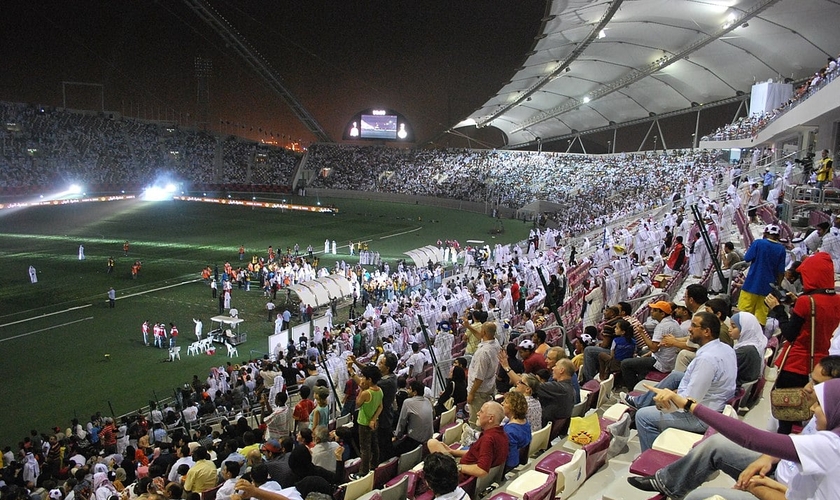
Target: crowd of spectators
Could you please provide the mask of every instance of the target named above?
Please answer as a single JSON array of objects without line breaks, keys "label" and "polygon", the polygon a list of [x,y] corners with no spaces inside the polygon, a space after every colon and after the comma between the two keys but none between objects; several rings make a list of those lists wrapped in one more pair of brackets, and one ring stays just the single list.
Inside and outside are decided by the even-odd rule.
[{"label": "crowd of spectators", "polygon": [[[580,399],[578,371],[587,379],[611,373],[622,376],[629,390],[650,369],[675,373],[659,383],[715,409],[732,394],[742,369],[739,348],[760,363],[765,336],[751,312],[743,311],[736,322],[736,335],[725,337],[728,307],[718,307],[701,285],[689,285],[683,304],[656,300],[633,315],[628,301],[648,291],[652,270],[661,267],[668,240],[693,229],[678,208],[673,212],[641,221],[634,235],[622,225],[605,232],[604,242],[593,255],[582,254],[565,275],[567,253],[558,231],[534,229],[526,247],[498,245],[480,264],[476,273],[449,280],[430,279],[430,286],[405,294],[375,295],[356,319],[317,332],[274,356],[213,368],[207,378],[186,384],[171,404],[153,405],[118,422],[94,414],[89,422],[26,437],[16,451],[4,450],[4,497],[18,498],[16,487],[56,500],[106,500],[127,486],[126,498],[157,491],[169,498],[192,498],[193,494],[221,485],[218,495],[234,489],[252,493],[252,488],[274,482],[289,495],[317,491],[329,494],[345,480],[343,465],[349,458],[360,457],[362,474],[403,450],[401,443],[416,445],[430,438],[434,413],[456,406],[473,429],[482,431],[477,441],[467,435],[471,452],[452,452],[433,441],[426,443],[431,451],[459,456],[462,475],[482,476],[500,464],[516,465],[511,455],[526,445],[530,430],[568,417]],[[581,345],[577,357],[571,361],[549,332],[555,318],[542,307],[547,299],[562,310],[569,303],[584,302],[591,340],[600,344],[600,348]],[[712,234],[731,223],[732,213],[705,197],[707,185],[685,185],[686,196],[696,197]],[[693,362],[690,343],[682,347],[689,331],[702,347],[708,344],[727,356],[725,365],[714,369],[725,375],[725,385],[702,387],[691,380],[724,380],[704,373],[708,352],[698,349]],[[662,415],[648,400],[623,397],[642,414],[639,432],[646,446],[662,428]],[[333,435],[324,428],[324,408],[340,408],[342,416],[361,410],[356,419],[357,436],[340,428]],[[705,431],[705,424],[695,419],[668,424],[694,431]],[[548,287],[542,288],[536,269],[552,277]],[[507,393],[503,406],[491,401],[496,392]],[[645,348],[653,352],[652,361],[640,366]],[[429,328],[427,335],[418,329],[420,316]],[[438,366],[446,380],[438,380],[431,370]],[[823,267],[831,267],[831,257],[822,255]],[[774,306],[774,315],[786,313]]]},{"label": "crowd of spectators", "polygon": [[291,176],[300,159],[299,155],[287,150],[232,137],[223,139],[208,132],[180,127],[171,123],[147,121],[101,113],[62,110],[50,107],[0,102],[0,145],[0,188],[15,188],[35,186],[53,187],[74,183],[87,185],[90,189],[148,185],[164,174],[193,184],[230,183],[249,183],[287,186],[291,184]]},{"label": "crowd of spectators", "polygon": [[810,78],[797,87],[792,97],[771,111],[761,113],[743,117],[732,123],[720,127],[715,131],[701,138],[704,141],[727,140],[747,139],[753,137],[762,129],[770,123],[818,91],[833,80],[837,76],[839,59],[828,57],[826,66],[822,67]]},{"label": "crowd of spectators", "polygon": [[716,152],[696,151],[668,151],[631,154],[627,153],[605,156],[489,150],[409,150],[371,146],[362,147],[315,144],[309,149],[306,168],[320,172],[312,187],[420,195],[483,202],[517,209],[537,200],[546,200],[570,208],[585,205],[593,210],[559,210],[549,216],[564,227],[576,232],[588,230],[627,214],[640,211],[669,201],[670,195],[684,186],[709,179],[717,182],[726,168],[719,164]]}]

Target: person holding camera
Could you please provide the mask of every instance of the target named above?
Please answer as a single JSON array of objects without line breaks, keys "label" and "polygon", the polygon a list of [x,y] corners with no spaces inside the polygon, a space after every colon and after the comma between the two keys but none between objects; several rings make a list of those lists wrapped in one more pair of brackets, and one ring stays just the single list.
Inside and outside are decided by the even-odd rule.
[{"label": "person holding camera", "polygon": [[815,154],[809,151],[804,159],[795,159],[794,162],[800,164],[803,170],[802,177],[802,184],[808,184],[810,180],[811,175],[813,171],[813,159]]},{"label": "person holding camera", "polygon": [[[833,266],[830,256],[824,252],[819,252],[803,260],[798,269],[803,285],[803,294],[798,297],[792,307],[789,315],[775,294],[767,294],[765,302],[770,309],[770,316],[778,320],[784,342],[775,364],[780,368],[775,387],[780,388],[804,387],[808,383],[812,365],[816,366],[828,354],[833,331],[840,322],[840,297],[835,292]],[[778,433],[790,434],[793,424],[798,422],[779,421]],[[812,307],[813,311],[813,359],[811,355],[812,334]]]}]

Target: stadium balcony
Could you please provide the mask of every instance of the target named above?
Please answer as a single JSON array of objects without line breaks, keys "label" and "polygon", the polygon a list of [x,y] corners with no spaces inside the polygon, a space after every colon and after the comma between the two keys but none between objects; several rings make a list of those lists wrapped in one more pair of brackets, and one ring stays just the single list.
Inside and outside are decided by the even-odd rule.
[{"label": "stadium balcony", "polygon": [[831,130],[834,122],[840,114],[840,78],[835,78],[807,98],[800,101],[796,105],[769,122],[752,137],[740,139],[720,140],[701,140],[698,146],[702,149],[706,148],[711,149],[750,148],[765,144],[771,144],[775,142],[812,129]]}]

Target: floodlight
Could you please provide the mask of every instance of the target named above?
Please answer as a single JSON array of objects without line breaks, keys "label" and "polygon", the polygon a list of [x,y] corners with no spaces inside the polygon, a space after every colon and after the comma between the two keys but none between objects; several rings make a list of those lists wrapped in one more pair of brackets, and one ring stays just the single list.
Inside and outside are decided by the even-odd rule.
[{"label": "floodlight", "polygon": [[591,100],[592,99],[588,96],[584,96],[583,99],[583,103],[585,104],[590,102]]},{"label": "floodlight", "polygon": [[77,184],[72,184],[68,189],[69,194],[80,194],[82,191],[82,187]]},{"label": "floodlight", "polygon": [[174,183],[168,183],[165,187],[165,191],[169,193],[174,193],[177,189]]},{"label": "floodlight", "polygon": [[169,194],[163,189],[157,186],[152,186],[145,189],[142,195],[142,199],[146,201],[162,201],[167,199],[171,199],[171,194]]}]

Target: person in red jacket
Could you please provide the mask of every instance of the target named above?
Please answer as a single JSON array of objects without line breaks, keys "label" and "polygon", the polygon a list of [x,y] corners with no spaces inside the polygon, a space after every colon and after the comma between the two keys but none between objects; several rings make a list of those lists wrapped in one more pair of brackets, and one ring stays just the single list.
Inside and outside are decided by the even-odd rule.
[{"label": "person in red jacket", "polygon": [[675,239],[675,243],[666,262],[665,274],[673,275],[681,269],[685,259],[685,249],[682,236],[677,236]]},{"label": "person in red jacket", "polygon": [[176,343],[179,332],[177,328],[174,324],[175,323],[170,322],[170,330],[169,347],[172,348],[176,346]]},{"label": "person in red jacket", "polygon": [[[764,301],[771,310],[769,316],[778,319],[784,343],[776,360],[776,366],[781,368],[774,387],[781,388],[803,387],[808,383],[812,367],[817,365],[828,353],[833,332],[840,322],[840,297],[835,292],[833,263],[829,254],[820,251],[803,260],[797,271],[801,276],[803,294],[797,297],[788,315],[784,307],[774,295],[769,294]],[[815,308],[814,337],[814,357],[811,361],[811,302],[813,298]],[[794,422],[779,421],[778,433],[790,434]],[[784,367],[780,366],[784,359]]]}]

